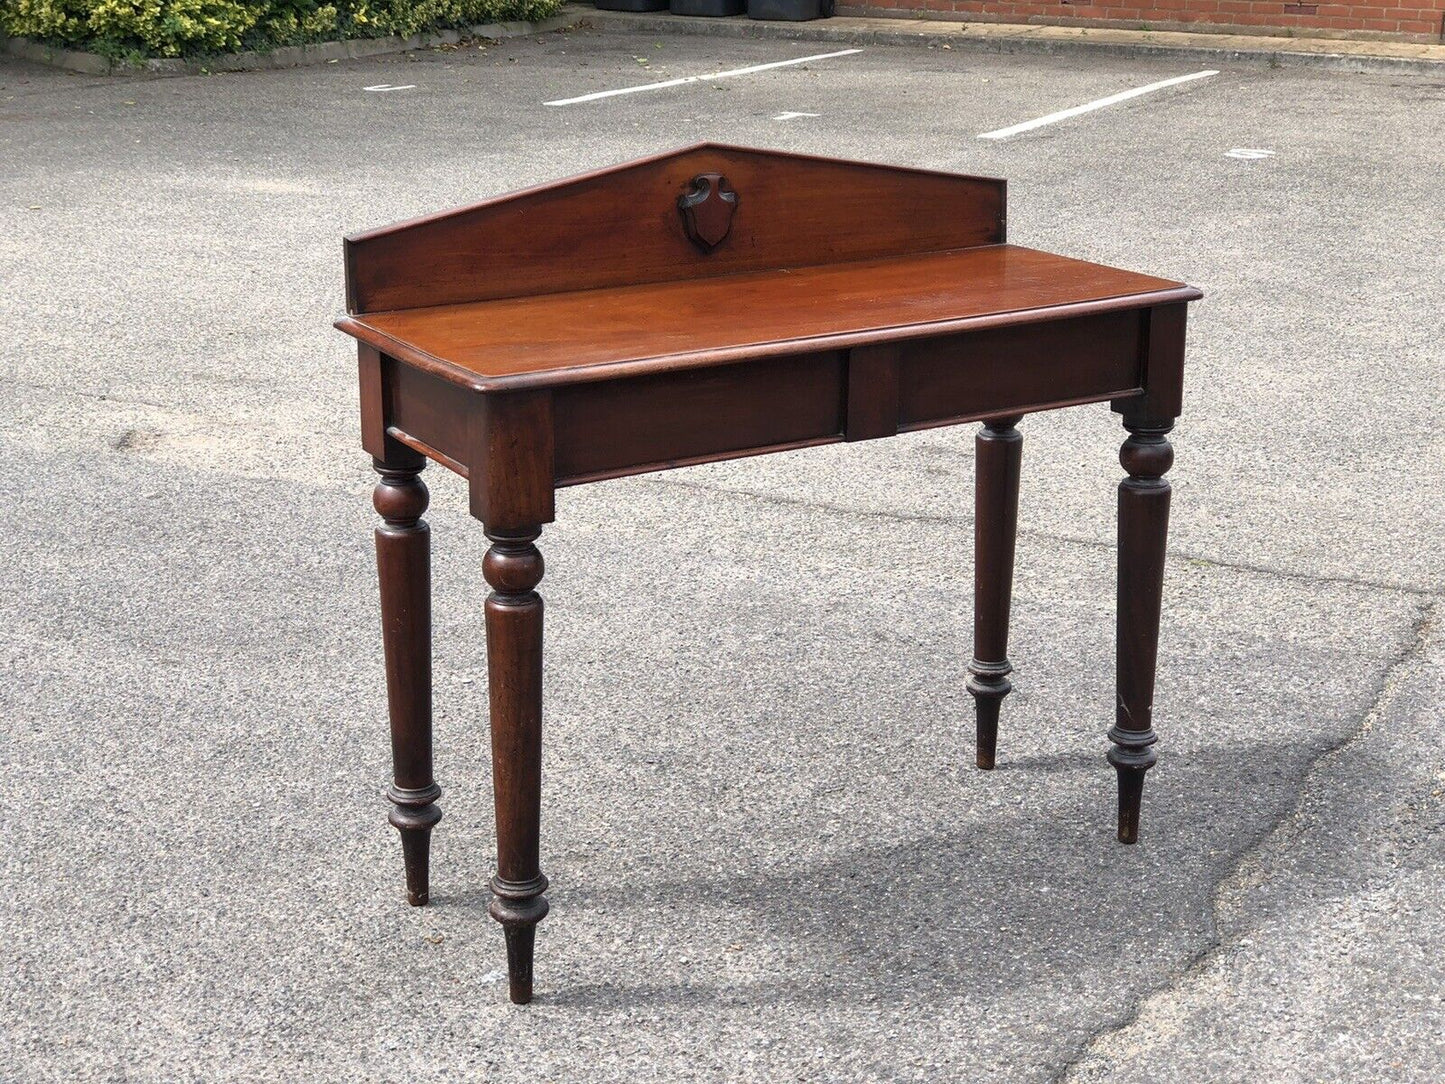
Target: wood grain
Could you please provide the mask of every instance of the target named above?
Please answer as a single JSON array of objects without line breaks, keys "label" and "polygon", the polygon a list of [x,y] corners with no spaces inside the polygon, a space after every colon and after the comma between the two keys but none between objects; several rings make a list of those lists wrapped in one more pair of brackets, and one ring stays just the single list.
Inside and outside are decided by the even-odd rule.
[{"label": "wood grain", "polygon": [[702,461],[729,453],[763,447],[795,446],[825,439],[838,439],[843,429],[843,356],[835,352],[761,361],[733,367],[662,374],[557,389],[554,394],[557,483],[572,484],[579,480],[665,467],[679,461]]},{"label": "wood grain", "polygon": [[988,420],[976,435],[974,621],[974,649],[966,687],[976,700],[976,767],[991,771],[995,766],[1001,700],[1014,688],[1008,678],[1013,669],[1007,654],[1009,623],[1014,566],[1022,447],[1022,436],[1015,426],[1022,417],[1013,415]]},{"label": "wood grain", "polygon": [[1125,414],[1123,422],[1130,435],[1120,449],[1120,461],[1128,475],[1118,486],[1118,556],[1116,650],[1116,720],[1108,735],[1112,744],[1107,757],[1117,770],[1119,788],[1118,839],[1125,843],[1137,843],[1144,775],[1157,760],[1157,737],[1152,725],[1158,639],[1171,493],[1170,483],[1163,477],[1174,461],[1173,449],[1167,437],[1174,420]]},{"label": "wood grain", "polygon": [[549,911],[544,893],[549,884],[539,865],[541,789],[543,650],[543,600],[536,590],[545,569],[542,557],[534,543],[540,532],[536,526],[503,532],[486,525],[492,543],[483,560],[484,576],[493,589],[485,604],[494,800],[498,850],[498,871],[491,881],[493,896],[488,912],[504,927],[509,969],[509,997],[517,1005],[530,1002],[533,991],[533,959],[536,925]]},{"label": "wood grain", "polygon": [[946,339],[931,339],[903,344],[901,359],[900,428],[908,431],[996,413],[1017,412],[1091,400],[1101,400],[1140,386],[1142,364],[1139,351],[1140,312],[1120,311],[1017,327],[994,328]]},{"label": "wood grain", "polygon": [[886,343],[856,347],[849,351],[847,364],[848,380],[845,439],[855,441],[893,436],[899,431],[899,396],[900,392],[899,361],[901,350],[899,344]]},{"label": "wood grain", "polygon": [[[795,267],[1002,242],[1006,186],[998,180],[710,144],[705,144],[527,190],[434,216],[354,235],[346,240],[348,312],[359,313],[582,290],[782,267]],[[711,252],[701,253],[688,238],[677,205],[698,174],[724,174],[739,200],[727,240]]]},{"label": "wood grain", "polygon": [[428,505],[428,489],[419,476],[425,461],[403,447],[391,461],[376,459],[373,464],[380,477],[373,494],[374,508],[383,517],[375,535],[393,762],[393,781],[386,794],[393,805],[388,818],[402,838],[408,901],[415,907],[429,901],[429,856],[431,831],[442,815],[436,803],[441,793],[433,778],[430,556],[430,531],[422,517]]},{"label": "wood grain", "polygon": [[615,378],[650,372],[919,337],[984,326],[1037,322],[1075,310],[1137,309],[1198,296],[1198,291],[1178,283],[1020,247],[1004,245],[850,263],[446,306],[341,318],[336,326],[388,353],[480,391],[495,391]]}]

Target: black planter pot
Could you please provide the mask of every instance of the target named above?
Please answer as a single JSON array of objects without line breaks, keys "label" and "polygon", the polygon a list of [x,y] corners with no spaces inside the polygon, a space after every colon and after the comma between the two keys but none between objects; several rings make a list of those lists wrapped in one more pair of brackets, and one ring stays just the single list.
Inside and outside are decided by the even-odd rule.
[{"label": "black planter pot", "polygon": [[668,10],[669,5],[668,0],[595,0],[595,7],[599,9],[629,12],[647,12]]},{"label": "black planter pot", "polygon": [[747,0],[671,0],[669,7],[672,14],[687,16],[723,17],[740,15],[746,10]]},{"label": "black planter pot", "polygon": [[749,18],[757,20],[804,21],[826,17],[832,14],[833,4],[832,0],[747,0],[747,13]]}]

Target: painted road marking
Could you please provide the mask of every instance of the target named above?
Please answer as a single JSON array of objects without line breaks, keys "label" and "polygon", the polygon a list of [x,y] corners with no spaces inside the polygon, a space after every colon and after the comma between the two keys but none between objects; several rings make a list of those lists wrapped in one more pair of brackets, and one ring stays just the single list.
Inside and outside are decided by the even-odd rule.
[{"label": "painted road marking", "polygon": [[1129,90],[1005,128],[980,134],[977,138],[995,140],[1000,140],[1144,95],[1173,86],[1218,75],[1218,70],[1205,70],[1165,80]]},{"label": "painted road marking", "polygon": [[1225,153],[1225,157],[1247,160],[1257,160],[1274,156],[1276,152],[1267,149],[1241,148],[1236,147]]},{"label": "painted road marking", "polygon": [[819,117],[820,114],[808,112],[784,111],[771,118],[776,121],[786,121],[801,118],[812,118]]},{"label": "painted road marking", "polygon": [[712,81],[755,73],[783,67],[856,54],[862,52],[862,48],[852,48],[839,51],[756,65],[715,73],[680,78],[618,89],[592,93],[575,97],[544,102],[548,106],[562,106],[587,102],[618,96],[706,81]]},{"label": "painted road marking", "polygon": [[362,88],[368,92],[385,92],[412,89],[416,89],[416,85],[404,85],[378,84]]}]

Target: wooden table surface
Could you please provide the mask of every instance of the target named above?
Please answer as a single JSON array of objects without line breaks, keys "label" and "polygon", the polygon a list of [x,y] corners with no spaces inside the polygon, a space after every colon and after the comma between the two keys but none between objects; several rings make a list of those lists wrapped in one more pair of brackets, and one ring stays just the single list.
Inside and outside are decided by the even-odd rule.
[{"label": "wooden table surface", "polygon": [[344,317],[337,326],[389,354],[457,382],[488,391],[569,383],[868,343],[1196,299],[1199,291],[1179,283],[1014,245],[1000,245],[674,281],[506,298]]}]

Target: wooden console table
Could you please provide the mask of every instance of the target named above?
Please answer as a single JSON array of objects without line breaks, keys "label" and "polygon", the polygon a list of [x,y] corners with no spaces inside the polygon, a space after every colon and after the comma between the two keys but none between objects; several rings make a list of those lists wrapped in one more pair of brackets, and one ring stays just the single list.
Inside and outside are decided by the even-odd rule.
[{"label": "wooden console table", "polygon": [[471,510],[491,541],[482,570],[492,590],[485,604],[498,861],[490,913],[504,926],[512,1001],[531,1000],[535,927],[548,910],[539,858],[543,662],[540,526],[553,520],[555,488],[698,463],[978,420],[974,655],[967,687],[976,700],[977,767],[993,767],[1000,703],[1011,688],[1007,645],[1022,437],[1014,425],[1028,412],[1109,400],[1126,427],[1118,502],[1117,708],[1108,758],[1119,774],[1118,839],[1136,841],[1144,772],[1156,761],[1151,716],[1172,459],[1167,435],[1180,412],[1186,305],[1202,295],[1186,285],[1006,244],[1004,181],[704,144],[346,239],[347,313],[335,325],[359,341],[362,441],[380,475],[373,502],[383,521],[376,533],[394,769],[390,821],[401,831],[409,902],[427,903],[430,832],[441,816],[432,765],[428,491],[418,476],[428,458],[468,478]]}]

